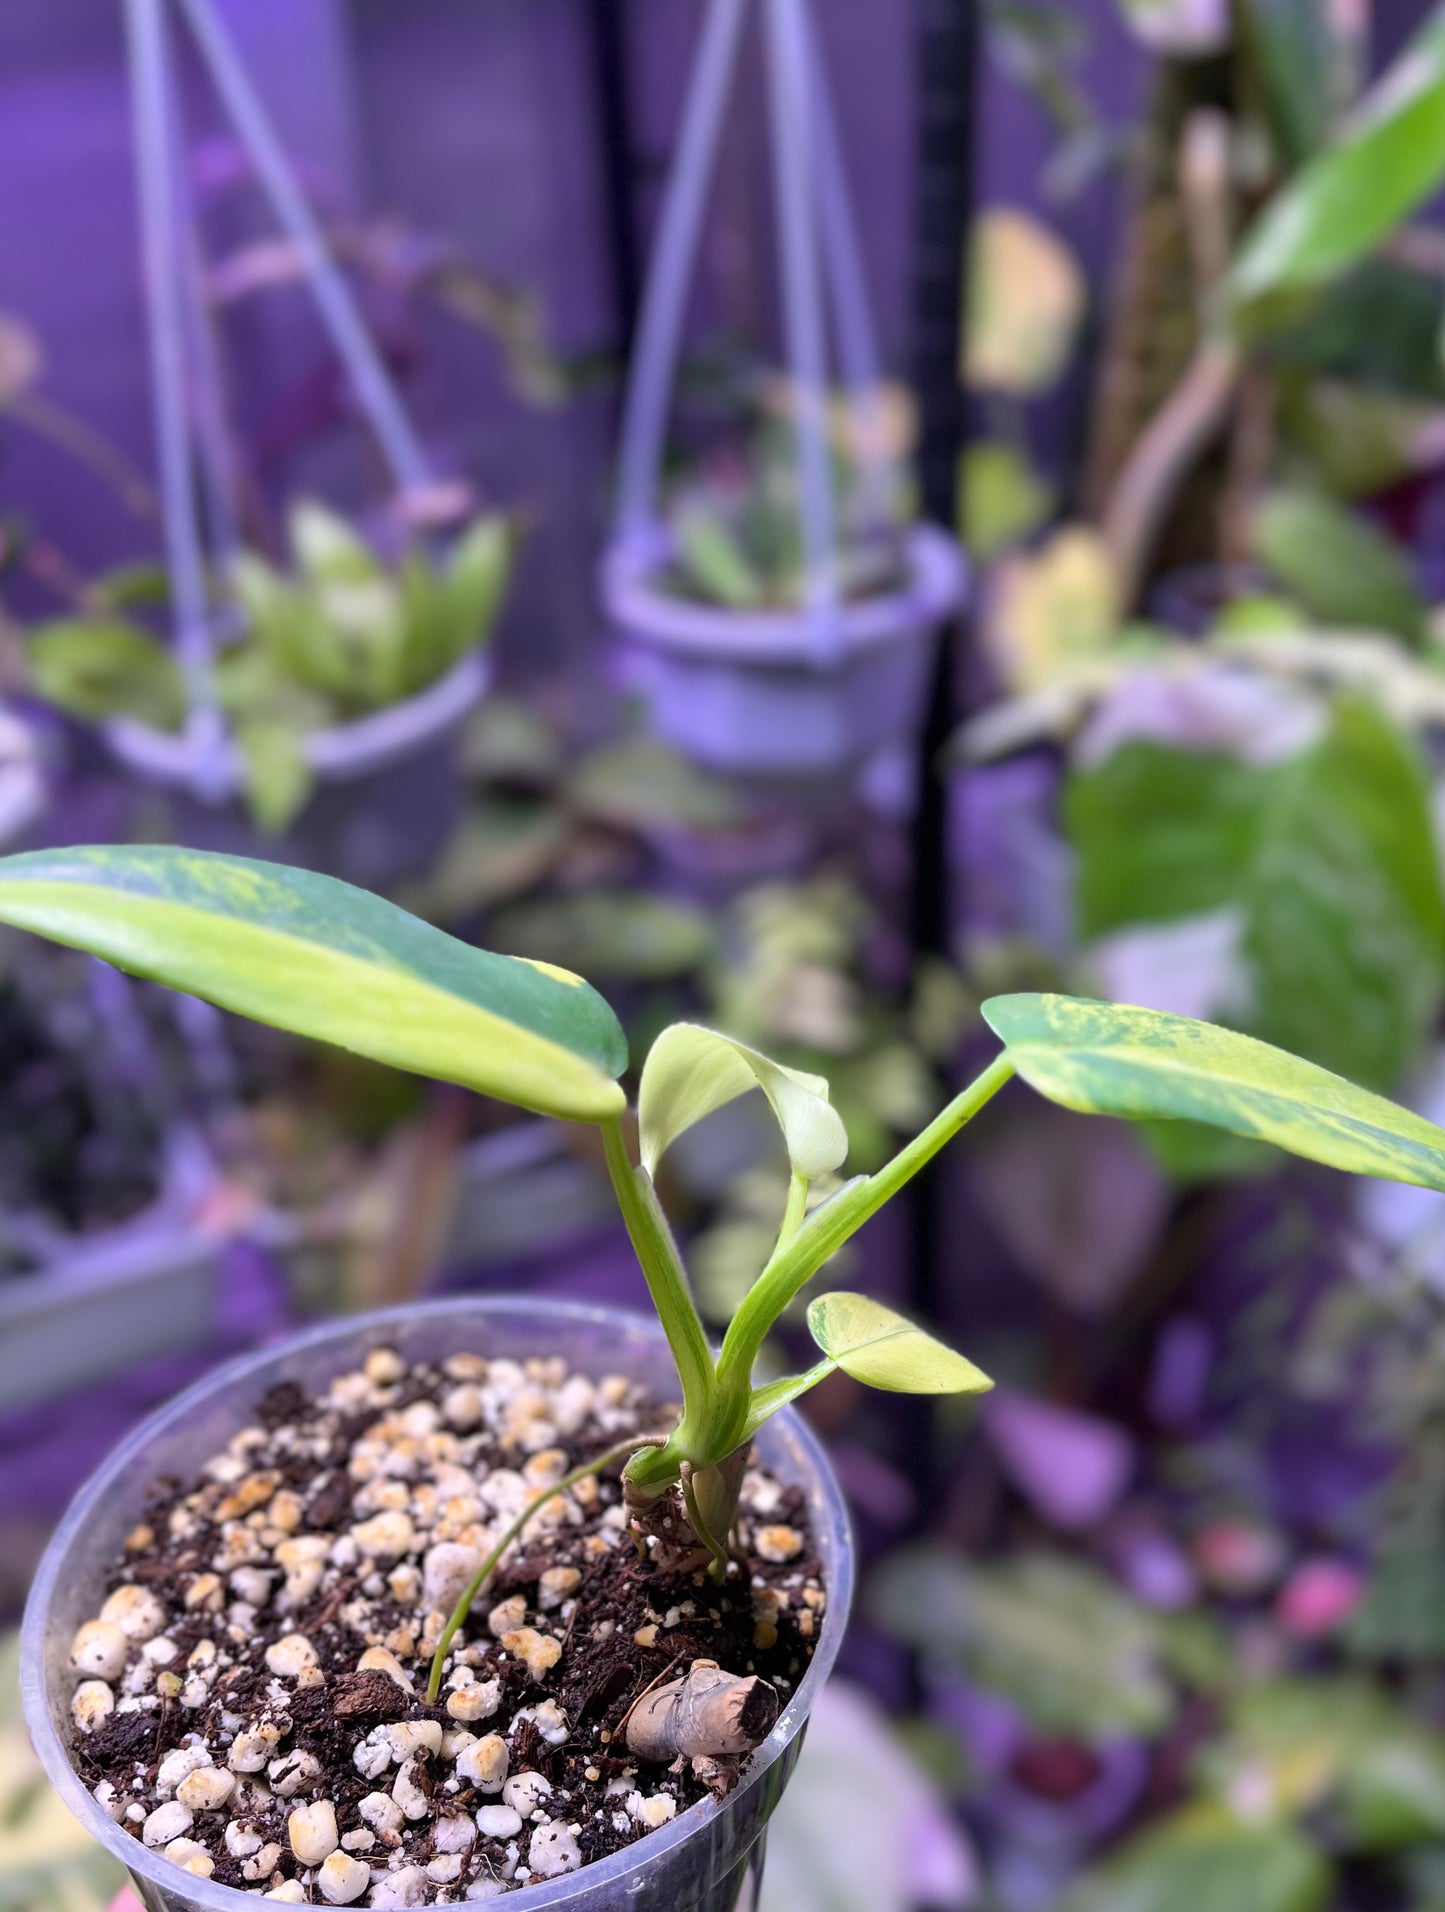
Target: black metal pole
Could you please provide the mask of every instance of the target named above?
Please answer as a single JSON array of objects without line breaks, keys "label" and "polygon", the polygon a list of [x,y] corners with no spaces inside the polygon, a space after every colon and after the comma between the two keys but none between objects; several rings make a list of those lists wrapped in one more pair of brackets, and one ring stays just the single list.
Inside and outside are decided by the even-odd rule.
[{"label": "black metal pole", "polygon": [[[917,139],[912,371],[919,416],[918,475],[923,516],[952,529],[956,522],[957,476],[968,421],[958,371],[963,305],[963,253],[974,201],[974,140],[978,58],[978,0],[913,0],[916,57]],[[940,759],[958,715],[957,686],[971,627],[968,602],[963,614],[941,635],[919,750],[913,835],[912,940],[915,960],[949,953],[954,902],[949,890],[948,789]],[[939,1271],[945,1243],[941,1179],[935,1166],[913,1183],[911,1304],[926,1320],[939,1318]],[[937,1418],[927,1401],[920,1401],[914,1437],[923,1517],[936,1505],[939,1470]]]},{"label": "black metal pole", "polygon": [[624,357],[630,352],[641,295],[641,257],[636,214],[636,161],[628,53],[627,0],[589,0],[595,94],[605,214],[620,351]]},{"label": "black metal pole", "polygon": [[[965,442],[966,410],[958,376],[959,343],[963,314],[963,248],[974,199],[974,131],[978,44],[978,0],[914,0],[918,108],[912,373],[920,420],[917,466],[923,516],[951,529],[955,525],[958,462]],[[940,754],[956,721],[956,686],[970,622],[966,612],[940,642],[918,762],[912,917],[913,947],[918,954],[946,954],[950,933],[946,832],[948,787],[939,767]]]}]

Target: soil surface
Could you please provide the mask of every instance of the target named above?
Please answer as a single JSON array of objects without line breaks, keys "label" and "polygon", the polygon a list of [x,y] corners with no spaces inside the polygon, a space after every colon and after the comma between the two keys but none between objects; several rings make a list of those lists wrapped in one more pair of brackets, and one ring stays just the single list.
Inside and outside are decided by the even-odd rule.
[{"label": "soil surface", "polygon": [[[257,1403],[254,1420],[188,1482],[161,1482],[74,1644],[73,1761],[112,1819],[178,1865],[243,1892],[294,1903],[398,1907],[475,1902],[541,1878],[558,1877],[644,1837],[733,1776],[689,1761],[647,1766],[626,1750],[626,1720],[637,1698],[705,1661],[768,1680],[785,1704],[821,1633],[825,1594],[803,1494],[751,1466],[744,1483],[737,1555],[723,1584],[664,1558],[668,1549],[629,1530],[616,1465],[560,1494],[551,1491],[566,1474],[630,1435],[665,1430],[676,1418],[619,1376],[594,1382],[554,1360],[519,1363],[459,1353],[438,1366],[412,1366],[382,1347],[315,1399],[288,1382]],[[537,1509],[452,1642],[438,1705],[424,1699],[430,1661],[451,1605],[511,1519],[530,1503]]]}]

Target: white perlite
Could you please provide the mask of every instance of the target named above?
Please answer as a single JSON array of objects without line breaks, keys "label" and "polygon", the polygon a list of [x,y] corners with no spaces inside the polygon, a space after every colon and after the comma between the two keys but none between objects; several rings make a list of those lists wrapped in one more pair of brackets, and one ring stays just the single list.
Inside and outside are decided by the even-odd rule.
[{"label": "white perlite", "polygon": [[524,1819],[528,1818],[552,1792],[551,1784],[543,1775],[533,1771],[522,1771],[508,1779],[502,1789],[503,1802],[518,1812]]},{"label": "white perlite", "polygon": [[509,1755],[506,1744],[499,1734],[492,1733],[465,1748],[456,1760],[456,1771],[459,1778],[483,1792],[492,1793],[502,1791],[508,1775]]},{"label": "white perlite", "polygon": [[415,1866],[408,1866],[386,1877],[374,1887],[371,1902],[372,1912],[398,1912],[424,1904],[426,1900],[428,1883],[424,1870]]},{"label": "white perlite", "polygon": [[160,1849],[189,1832],[193,1823],[193,1814],[179,1801],[170,1801],[158,1807],[145,1818],[142,1828],[142,1838],[145,1846]]},{"label": "white perlite", "polygon": [[71,1663],[76,1672],[110,1682],[116,1679],[124,1672],[128,1649],[127,1637],[120,1627],[112,1621],[94,1620],[80,1626],[72,1644]]},{"label": "white perlite", "polygon": [[237,1783],[234,1775],[225,1769],[207,1765],[192,1772],[181,1781],[176,1790],[176,1798],[195,1814],[218,1810],[228,1803]]},{"label": "white perlite", "polygon": [[476,1681],[460,1687],[449,1695],[445,1709],[453,1719],[465,1723],[474,1723],[492,1717],[500,1707],[501,1685],[498,1679]]},{"label": "white perlite", "polygon": [[428,1811],[428,1796],[416,1779],[417,1766],[415,1760],[408,1759],[402,1765],[393,1784],[392,1797],[409,1820],[419,1820],[425,1817]]},{"label": "white perlite", "polygon": [[355,1903],[367,1891],[371,1883],[370,1870],[365,1863],[342,1852],[337,1851],[330,1854],[322,1864],[317,1875],[317,1883],[327,1904],[344,1905]]},{"label": "white perlite", "polygon": [[266,1650],[265,1658],[268,1668],[279,1677],[295,1678],[307,1669],[319,1665],[318,1656],[310,1640],[303,1635],[294,1633],[285,1636]]},{"label": "white perlite", "polygon": [[556,1877],[578,1869],[581,1863],[581,1855],[576,1835],[570,1827],[556,1822],[535,1828],[528,1849],[529,1864],[534,1872],[545,1878]]},{"label": "white perlite", "polygon": [[304,1866],[318,1866],[338,1847],[339,1839],[335,1809],[331,1801],[321,1800],[298,1808],[290,1813],[287,1824],[289,1841],[295,1858]]},{"label": "white perlite", "polygon": [[505,1804],[483,1807],[476,1813],[476,1824],[479,1832],[485,1837],[503,1840],[512,1838],[521,1832],[523,1822],[521,1815],[514,1807]]},{"label": "white perlite", "polygon": [[172,1751],[162,1760],[156,1774],[155,1786],[162,1795],[174,1794],[186,1778],[194,1772],[212,1764],[212,1756],[204,1745],[192,1744]]},{"label": "white perlite", "polygon": [[85,1734],[93,1733],[114,1711],[115,1699],[112,1687],[100,1679],[83,1681],[73,1697],[71,1706],[72,1718],[79,1731]]},{"label": "white perlite", "polygon": [[119,1588],[108,1597],[100,1611],[100,1622],[116,1625],[127,1639],[138,1645],[146,1644],[164,1629],[166,1617],[164,1608],[155,1594],[148,1589],[128,1584]]}]

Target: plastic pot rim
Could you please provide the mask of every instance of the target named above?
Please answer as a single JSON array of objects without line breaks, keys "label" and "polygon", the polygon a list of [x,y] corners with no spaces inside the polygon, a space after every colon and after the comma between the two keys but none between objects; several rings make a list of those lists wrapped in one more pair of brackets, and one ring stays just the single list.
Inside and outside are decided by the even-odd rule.
[{"label": "plastic pot rim", "polygon": [[[665,526],[646,533],[618,541],[604,556],[600,569],[600,591],[605,612],[622,635],[668,651],[711,661],[763,667],[804,667],[819,671],[816,627],[802,607],[750,611],[700,604],[667,592],[662,581],[675,545]],[[932,630],[963,601],[968,575],[967,561],[956,540],[940,527],[921,522],[908,528],[902,541],[909,574],[903,589],[848,601],[838,610],[839,664],[845,666],[854,654]]]},{"label": "plastic pot rim", "polygon": [[[467,653],[424,690],[385,708],[339,724],[311,730],[305,738],[305,756],[314,775],[322,782],[347,783],[391,765],[433,742],[436,737],[459,723],[489,690],[493,672],[490,650],[479,648]],[[186,732],[168,732],[128,717],[115,717],[101,727],[107,745],[122,764],[162,787],[194,787],[197,767],[192,742]],[[223,799],[236,795],[244,785],[244,762],[233,737],[224,738],[218,761],[205,766],[213,787]]]},{"label": "plastic pot rim", "polygon": [[[624,1309],[506,1295],[464,1297],[406,1305],[333,1320],[220,1366],[146,1419],[116,1448],[75,1497],[45,1551],[27,1601],[21,1635],[21,1691],[26,1721],[36,1753],[62,1801],[97,1842],[125,1868],[171,1894],[179,1893],[200,1912],[235,1912],[255,1894],[190,1875],[115,1824],[101,1809],[71,1763],[63,1735],[50,1714],[45,1677],[45,1652],[51,1602],[75,1537],[116,1479],[140,1462],[157,1436],[189,1418],[208,1397],[299,1353],[331,1342],[414,1323],[420,1319],[493,1315],[563,1319],[575,1328],[593,1324],[639,1336],[665,1351],[665,1339],[655,1318]],[[814,1475],[814,1521],[824,1521],[840,1543],[830,1564],[823,1628],[807,1670],[765,1741],[753,1753],[735,1790],[724,1800],[704,1799],[623,1850],[558,1879],[511,1889],[498,1900],[512,1912],[551,1912],[576,1895],[611,1885],[626,1896],[630,1874],[650,1871],[657,1861],[729,1811],[759,1784],[805,1724],[813,1701],[837,1657],[853,1591],[852,1543],[845,1501],[820,1443],[793,1408],[785,1408],[768,1425],[787,1437]]]}]

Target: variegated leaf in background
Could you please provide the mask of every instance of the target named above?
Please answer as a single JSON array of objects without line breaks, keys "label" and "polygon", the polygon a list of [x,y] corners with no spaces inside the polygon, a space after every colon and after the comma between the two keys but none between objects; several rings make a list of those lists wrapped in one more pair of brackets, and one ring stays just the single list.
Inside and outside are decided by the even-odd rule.
[{"label": "variegated leaf in background", "polygon": [[1023,1079],[1049,1099],[1079,1111],[1138,1119],[1193,1120],[1274,1144],[1300,1156],[1355,1173],[1374,1175],[1445,1191],[1445,1131],[1404,1108],[1268,1044],[1204,1023],[1145,1009],[1047,994],[993,997],[981,1009]]}]

